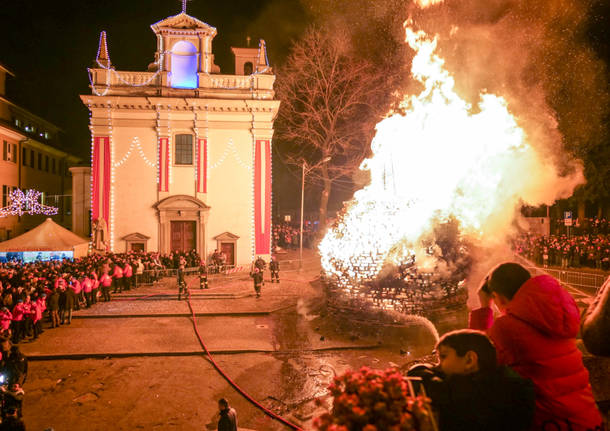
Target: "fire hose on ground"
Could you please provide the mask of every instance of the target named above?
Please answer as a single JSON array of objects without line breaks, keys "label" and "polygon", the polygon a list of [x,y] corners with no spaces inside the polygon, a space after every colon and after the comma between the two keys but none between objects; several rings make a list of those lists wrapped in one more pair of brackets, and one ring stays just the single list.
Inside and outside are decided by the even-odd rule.
[{"label": "fire hose on ground", "polygon": [[[207,356],[210,362],[221,376],[239,393],[252,404],[259,409],[269,417],[282,423],[293,430],[303,431],[303,429],[268,409],[253,398],[234,381],[229,377],[213,358],[199,333],[196,321],[196,315],[193,309],[191,302],[190,290],[187,283],[187,303],[190,311],[193,328],[200,344]],[[157,296],[173,296],[173,294],[150,294],[136,299],[140,300]],[[133,300],[126,298],[118,298],[114,301],[128,301]]]},{"label": "fire hose on ground", "polygon": [[263,406],[253,398],[232,380],[216,362],[207,348],[198,330],[196,320],[196,316],[191,303],[190,292],[187,284],[187,303],[192,315],[191,317],[194,330],[198,339],[210,362],[221,376],[238,392],[252,404],[264,413],[271,418],[280,422],[294,430],[303,431],[300,427],[294,424]]}]

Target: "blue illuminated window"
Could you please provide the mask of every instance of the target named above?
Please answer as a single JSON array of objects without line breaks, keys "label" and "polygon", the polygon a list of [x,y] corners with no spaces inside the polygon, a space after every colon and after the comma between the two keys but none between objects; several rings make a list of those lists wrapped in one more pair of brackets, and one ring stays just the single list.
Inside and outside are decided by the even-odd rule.
[{"label": "blue illuminated window", "polygon": [[191,43],[187,41],[178,41],[173,47],[171,53],[171,62],[170,83],[173,88],[181,88],[192,89],[198,87],[198,77],[197,73],[198,67],[198,53],[196,47]]}]

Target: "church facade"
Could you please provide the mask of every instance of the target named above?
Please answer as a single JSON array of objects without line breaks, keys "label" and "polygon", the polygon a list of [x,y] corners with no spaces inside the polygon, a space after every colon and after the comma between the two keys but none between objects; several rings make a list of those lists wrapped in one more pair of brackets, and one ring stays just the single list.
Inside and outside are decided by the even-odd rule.
[{"label": "church facade", "polygon": [[214,63],[212,44],[217,29],[183,12],[151,25],[157,40],[155,59],[146,72],[118,71],[111,63],[106,42],[106,34],[102,32],[95,64],[89,71],[92,94],[80,96],[90,112],[91,147],[91,217],[94,230],[93,246],[100,251],[124,252],[134,250],[168,252],[196,249],[201,256],[208,256],[216,249],[225,253],[229,264],[241,265],[251,262],[254,256],[269,256],[271,249],[271,170],[273,125],[279,106],[273,91],[274,76],[267,60],[265,42],[261,40],[258,48],[234,48],[236,75],[223,75]]}]

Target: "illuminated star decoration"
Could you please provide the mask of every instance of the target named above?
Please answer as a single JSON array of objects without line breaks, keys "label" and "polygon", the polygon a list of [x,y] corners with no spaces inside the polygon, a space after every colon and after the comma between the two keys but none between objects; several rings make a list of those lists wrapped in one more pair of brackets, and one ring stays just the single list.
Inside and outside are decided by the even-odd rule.
[{"label": "illuminated star decoration", "polygon": [[13,215],[21,216],[25,214],[36,215],[34,214],[55,215],[58,213],[58,208],[44,205],[40,202],[41,192],[31,189],[27,190],[25,193],[20,189],[16,189],[11,191],[8,197],[10,201],[10,205],[0,208],[0,217],[5,217]]}]

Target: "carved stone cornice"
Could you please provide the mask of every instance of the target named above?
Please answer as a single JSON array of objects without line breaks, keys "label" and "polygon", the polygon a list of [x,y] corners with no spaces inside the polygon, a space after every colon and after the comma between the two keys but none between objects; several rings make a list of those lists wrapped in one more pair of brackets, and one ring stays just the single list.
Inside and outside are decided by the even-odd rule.
[{"label": "carved stone cornice", "polygon": [[92,111],[101,109],[150,111],[169,112],[174,113],[198,111],[199,112],[222,113],[275,113],[279,107],[280,101],[276,100],[239,100],[217,99],[182,98],[148,97],[99,96],[89,95],[85,95],[80,97],[85,105],[89,106]]}]

